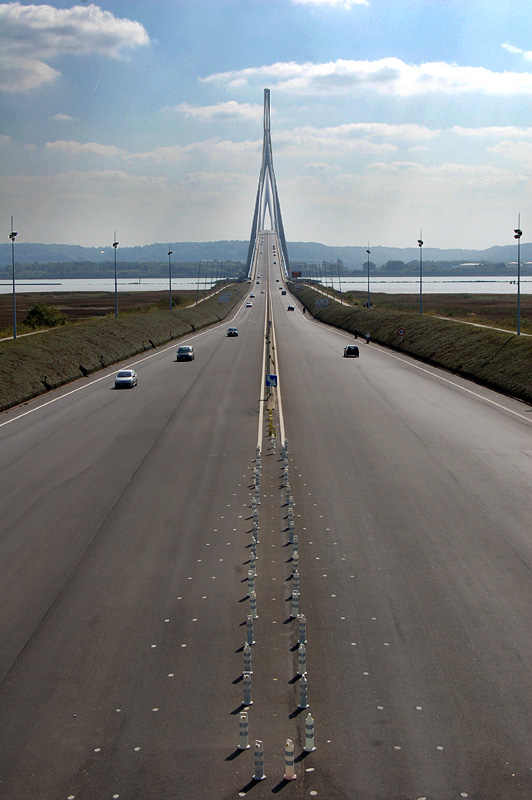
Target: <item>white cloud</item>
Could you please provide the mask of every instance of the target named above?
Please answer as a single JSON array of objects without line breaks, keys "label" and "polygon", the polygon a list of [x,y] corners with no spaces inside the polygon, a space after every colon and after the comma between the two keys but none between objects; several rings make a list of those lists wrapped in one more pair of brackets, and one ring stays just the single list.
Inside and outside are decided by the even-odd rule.
[{"label": "white cloud", "polygon": [[94,53],[115,59],[120,58],[125,49],[148,44],[149,38],[145,29],[140,23],[126,19],[121,19],[93,4],[65,9],[55,8],[49,5],[23,5],[19,2],[0,3],[0,88],[8,92],[27,92],[57,79],[61,73],[46,63],[56,57],[66,55],[85,55]]},{"label": "white cloud", "polygon": [[391,57],[373,61],[338,60],[326,63],[311,63],[281,62],[260,67],[214,74],[202,80],[206,82],[223,85],[230,89],[256,83],[267,84],[278,90],[297,95],[316,95],[321,96],[348,95],[365,89],[383,95],[393,95],[405,97],[437,93],[455,95],[477,93],[502,96],[532,94],[532,73],[495,72],[483,67],[465,67],[443,62],[431,62],[417,65],[407,64],[398,58]]},{"label": "white cloud", "polygon": [[341,8],[348,10],[355,5],[369,5],[368,0],[291,0],[292,3],[296,5],[304,5],[316,7],[324,7]]},{"label": "white cloud", "polygon": [[67,114],[58,113],[54,115],[51,118],[57,121],[66,121],[64,122],[76,121],[77,118],[75,118]]},{"label": "white cloud", "polygon": [[263,111],[263,106],[258,104],[240,103],[233,101],[228,101],[209,106],[192,106],[185,102],[173,107],[163,107],[162,112],[173,111],[183,114],[186,117],[201,121],[215,121],[223,119],[248,120],[255,121],[262,119]]},{"label": "white cloud", "polygon": [[0,145],[4,145],[9,144],[13,141],[11,137],[7,135],[0,134]]},{"label": "white cloud", "polygon": [[500,46],[507,51],[513,54],[522,54],[525,52],[520,48],[516,47],[508,43],[504,43]]},{"label": "white cloud", "polygon": [[448,131],[460,136],[478,138],[516,138],[520,139],[525,138],[532,137],[532,127],[526,128],[519,128],[515,126],[488,126],[476,128],[466,128],[459,126],[454,126]]},{"label": "white cloud", "polygon": [[528,173],[530,163],[532,160],[532,142],[528,141],[508,141],[502,141],[492,147],[488,148],[488,152],[492,153],[503,158],[504,160],[526,168]]},{"label": "white cloud", "polygon": [[183,146],[177,145],[165,147],[158,147],[151,151],[133,153],[125,157],[129,161],[149,161],[160,164],[169,163],[188,163],[194,158],[198,157],[205,161],[213,161],[226,165],[229,159],[233,159],[237,164],[241,163],[251,155],[252,161],[257,167],[257,176],[260,165],[259,156],[262,146],[262,140],[238,142],[234,142],[213,138]]},{"label": "white cloud", "polygon": [[59,152],[75,156],[89,154],[108,157],[115,157],[123,155],[126,151],[113,145],[106,145],[94,142],[81,143],[73,140],[61,140],[53,142],[48,142],[44,145],[48,150]]}]

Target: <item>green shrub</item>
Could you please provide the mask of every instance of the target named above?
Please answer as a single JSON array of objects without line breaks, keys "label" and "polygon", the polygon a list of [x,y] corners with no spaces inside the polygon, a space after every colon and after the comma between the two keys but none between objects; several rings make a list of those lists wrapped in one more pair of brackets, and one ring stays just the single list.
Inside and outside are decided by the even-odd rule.
[{"label": "green shrub", "polygon": [[50,328],[65,325],[68,321],[67,315],[63,313],[53,306],[49,306],[45,303],[37,303],[30,308],[23,322],[24,325],[32,329],[43,328]]}]

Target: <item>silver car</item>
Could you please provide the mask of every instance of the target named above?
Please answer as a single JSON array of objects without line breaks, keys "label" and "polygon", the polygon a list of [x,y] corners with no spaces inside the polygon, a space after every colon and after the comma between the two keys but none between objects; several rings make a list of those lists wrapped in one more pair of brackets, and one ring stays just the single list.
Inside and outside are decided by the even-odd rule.
[{"label": "silver car", "polygon": [[138,384],[138,380],[137,373],[132,369],[125,369],[118,372],[115,377],[115,388],[131,388]]}]

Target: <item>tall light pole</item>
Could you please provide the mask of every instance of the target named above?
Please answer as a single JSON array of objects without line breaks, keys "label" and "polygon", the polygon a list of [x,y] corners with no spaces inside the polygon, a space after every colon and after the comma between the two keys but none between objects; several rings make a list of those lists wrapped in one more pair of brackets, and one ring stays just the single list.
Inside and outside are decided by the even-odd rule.
[{"label": "tall light pole", "polygon": [[520,228],[520,212],[518,215],[518,228],[514,230],[514,238],[517,239],[518,257],[517,263],[518,267],[517,276],[517,335],[520,335],[521,320],[520,305],[520,239],[522,235],[522,231]]},{"label": "tall light pole", "polygon": [[170,243],[169,245],[168,255],[169,275],[169,310],[172,310],[172,293],[171,272],[171,256],[173,252],[173,251],[170,250]]},{"label": "tall light pole", "polygon": [[114,231],[114,240],[113,244],[114,252],[114,281],[115,303],[115,318],[119,317],[118,316],[118,306],[117,283],[117,248],[119,243],[116,239],[116,231]]},{"label": "tall light pole", "polygon": [[423,244],[422,235],[422,231],[420,228],[420,238],[418,239],[419,253],[420,274],[419,283],[419,289],[420,293],[419,302],[419,312],[421,316],[423,313],[422,288],[422,250]]},{"label": "tall light pole", "polygon": [[200,279],[201,263],[201,259],[198,264],[197,284],[196,295],[196,300],[195,305],[197,306],[198,304],[199,290]]},{"label": "tall light pole", "polygon": [[13,339],[17,339],[16,322],[16,299],[15,276],[15,266],[14,249],[15,239],[18,233],[14,231],[13,220],[13,216],[11,216],[11,231],[9,237],[11,241],[12,257],[12,264],[13,306]]},{"label": "tall light pole", "polygon": [[367,307],[369,310],[370,306],[370,256],[369,241],[368,246],[366,252],[368,256],[367,261]]}]

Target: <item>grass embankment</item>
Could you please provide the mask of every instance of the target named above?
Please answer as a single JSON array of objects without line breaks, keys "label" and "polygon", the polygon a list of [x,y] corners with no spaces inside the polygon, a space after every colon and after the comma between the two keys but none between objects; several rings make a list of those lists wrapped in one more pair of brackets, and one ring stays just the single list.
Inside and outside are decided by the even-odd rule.
[{"label": "grass embankment", "polygon": [[229,301],[221,303],[217,295],[199,304],[170,311],[154,311],[101,318],[54,329],[41,334],[0,342],[0,410],[4,410],[57,387],[207,326],[224,319],[249,289],[248,284],[237,284],[226,287],[221,294],[229,296]]},{"label": "grass embankment", "polygon": [[[532,337],[521,336],[487,328],[481,328],[419,314],[376,308],[369,309],[359,306],[347,306],[330,299],[328,308],[315,308],[315,300],[324,295],[305,285],[297,287],[295,294],[315,317],[325,323],[353,333],[357,328],[361,335],[370,332],[371,340],[462,376],[501,392],[532,403]],[[397,333],[400,328],[405,328],[405,335],[401,338]],[[293,292],[295,287],[291,283],[290,287]]]},{"label": "grass embankment", "polygon": [[[446,317],[474,324],[484,324],[488,326],[501,328],[511,331],[517,331],[517,299],[515,295],[499,294],[486,295],[465,293],[461,294],[425,293],[423,297],[423,314]],[[391,294],[379,292],[371,292],[372,307],[380,309],[406,311],[416,314],[419,312],[419,294]],[[532,333],[532,295],[521,295],[521,333]],[[347,291],[343,296],[353,305],[362,305],[367,299],[367,293]],[[335,292],[336,298],[340,296]]]}]

